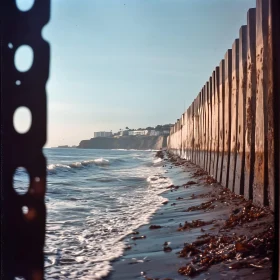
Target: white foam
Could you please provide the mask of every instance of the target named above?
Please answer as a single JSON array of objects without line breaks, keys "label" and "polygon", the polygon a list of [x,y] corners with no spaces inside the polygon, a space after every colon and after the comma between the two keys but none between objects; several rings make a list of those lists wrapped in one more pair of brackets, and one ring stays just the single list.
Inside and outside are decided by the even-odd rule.
[{"label": "white foam", "polygon": [[[99,207],[90,207],[86,204],[80,201],[55,201],[47,204],[50,213],[55,217],[55,222],[47,224],[47,231],[46,248],[49,253],[46,261],[48,278],[57,277],[60,279],[93,279],[98,280],[107,275],[112,269],[110,261],[117,258],[123,254],[127,235],[142,225],[149,223],[152,215],[162,204],[166,199],[160,196],[172,182],[169,178],[163,177],[164,171],[162,166],[155,165],[151,167],[143,165],[135,168],[131,168],[116,170],[110,170],[110,176],[117,180],[119,179],[136,182],[141,186],[146,180],[149,186],[128,189],[128,186],[123,186],[124,190],[113,188],[107,188],[105,192],[97,194],[103,197],[99,199],[104,203],[104,208]],[[77,208],[81,208],[87,213],[85,218],[77,219],[72,212]],[[90,161],[84,161],[90,164],[92,162],[109,164],[108,160],[101,158]],[[83,188],[86,196],[93,200],[97,193],[96,191],[90,198],[90,188]],[[64,211],[67,213],[67,222],[62,215],[63,223],[62,225],[58,215]],[[144,157],[147,161],[154,162],[153,154]],[[74,225],[77,223],[83,223],[82,228]],[[136,260],[142,262],[146,260]],[[61,248],[60,252],[57,248]]]},{"label": "white foam", "polygon": [[55,164],[50,164],[47,166],[47,170],[50,171],[56,172],[60,170],[63,171],[63,170],[80,168],[91,165],[91,164],[96,165],[108,165],[110,164],[109,160],[102,158],[97,158],[99,159],[80,161],[82,162],[75,162],[67,164],[63,164],[59,163]]},{"label": "white foam", "polygon": [[102,158],[98,158],[100,159],[96,159],[93,161],[97,164],[101,164],[102,166],[102,164],[106,165],[109,164],[109,160]]},{"label": "white foam", "polygon": [[154,165],[157,164],[161,163],[163,160],[164,159],[158,158],[153,161]]},{"label": "white foam", "polygon": [[69,168],[67,169],[72,168],[68,165],[58,164],[51,164],[47,166],[48,171],[49,170],[53,170],[57,168]]}]

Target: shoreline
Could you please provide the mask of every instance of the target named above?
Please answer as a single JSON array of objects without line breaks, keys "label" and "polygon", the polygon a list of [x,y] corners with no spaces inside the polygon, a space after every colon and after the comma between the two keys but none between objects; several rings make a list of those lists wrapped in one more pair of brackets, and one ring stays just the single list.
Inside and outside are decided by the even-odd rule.
[{"label": "shoreline", "polygon": [[[189,162],[169,155],[165,152],[160,151],[156,154],[163,159],[163,166],[165,167],[167,176],[172,180],[174,185],[170,186],[160,195],[169,201],[165,204],[152,215],[149,223],[140,227],[133,233],[123,239],[126,249],[122,256],[111,262],[113,270],[104,279],[108,280],[143,279],[149,280],[156,279],[208,279],[256,279],[271,279],[272,271],[271,251],[273,247],[271,243],[273,236],[273,215],[268,209],[255,207],[241,196],[232,193],[218,184],[200,168]],[[255,244],[252,244],[253,236],[257,238]],[[266,238],[261,242],[261,236]]]}]

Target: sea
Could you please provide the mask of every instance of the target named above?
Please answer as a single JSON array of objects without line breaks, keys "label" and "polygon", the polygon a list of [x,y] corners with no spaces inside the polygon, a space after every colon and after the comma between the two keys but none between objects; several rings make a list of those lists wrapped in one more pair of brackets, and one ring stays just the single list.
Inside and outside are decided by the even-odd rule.
[{"label": "sea", "polygon": [[[161,158],[155,158],[156,151],[124,150],[106,150],[63,148],[44,149],[44,153],[47,159],[47,191],[45,200],[47,209],[45,253],[45,279],[100,279],[108,275],[112,268],[111,261],[121,256],[126,245],[124,240],[127,235],[141,226],[148,223],[152,215],[162,204],[166,200],[161,195],[172,182],[167,176]],[[28,176],[24,170],[18,170],[15,175],[14,180],[15,187],[19,193],[23,193],[28,183]]]}]

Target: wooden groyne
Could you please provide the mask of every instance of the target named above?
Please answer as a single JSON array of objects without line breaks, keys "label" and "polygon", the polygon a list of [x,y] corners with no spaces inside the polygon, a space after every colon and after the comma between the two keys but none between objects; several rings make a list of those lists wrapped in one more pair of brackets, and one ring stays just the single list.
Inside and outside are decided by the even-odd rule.
[{"label": "wooden groyne", "polygon": [[240,27],[239,36],[233,43],[232,48],[227,50],[224,57],[214,71],[193,102],[172,127],[168,141],[168,150],[181,157],[188,159],[206,170],[222,185],[241,195],[259,205],[268,205],[274,211],[274,119],[274,111],[272,52],[271,13],[270,0],[256,0],[256,7],[249,10],[247,14],[247,25]]}]

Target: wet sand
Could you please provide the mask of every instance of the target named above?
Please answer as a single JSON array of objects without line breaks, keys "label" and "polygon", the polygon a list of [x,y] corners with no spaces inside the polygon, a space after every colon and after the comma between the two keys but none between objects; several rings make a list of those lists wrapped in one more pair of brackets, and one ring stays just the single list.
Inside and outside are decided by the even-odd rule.
[{"label": "wet sand", "polygon": [[[272,269],[271,253],[265,244],[262,254],[250,252],[248,248],[239,248],[236,239],[240,237],[247,240],[273,226],[273,215],[266,208],[264,211],[258,210],[261,215],[255,215],[253,221],[233,220],[235,213],[239,215],[248,203],[242,196],[237,196],[227,191],[205,174],[199,167],[176,158],[165,158],[164,164],[168,175],[173,181],[174,186],[161,195],[167,199],[168,203],[164,205],[152,216],[150,223],[135,230],[136,232],[126,237],[124,241],[127,245],[127,249],[122,256],[113,262],[113,270],[105,280],[158,279],[251,279],[258,280],[271,279]],[[234,249],[233,256],[226,258],[222,261],[209,261],[205,267],[194,262],[193,258],[199,255],[185,249],[185,254],[181,253],[183,248],[198,240],[205,240],[206,244],[196,248],[201,250],[210,243],[209,238],[217,238],[222,235],[230,237],[234,236],[235,240],[229,245]],[[198,220],[211,224],[200,226]],[[161,226],[160,228],[150,229],[151,225]],[[202,209],[198,211],[195,207],[200,205]],[[194,206],[193,212],[187,209]],[[187,267],[193,260],[194,264]],[[184,275],[180,274],[179,269]]]}]

